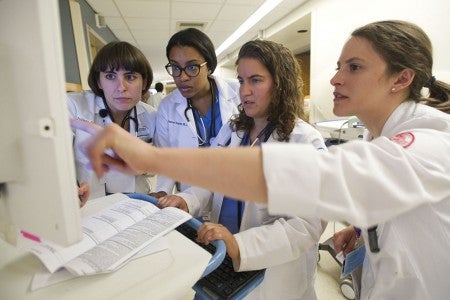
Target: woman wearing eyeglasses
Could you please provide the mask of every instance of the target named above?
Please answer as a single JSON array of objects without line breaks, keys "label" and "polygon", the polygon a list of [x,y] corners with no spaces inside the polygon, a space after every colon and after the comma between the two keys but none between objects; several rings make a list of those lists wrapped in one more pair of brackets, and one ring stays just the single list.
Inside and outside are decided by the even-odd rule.
[{"label": "woman wearing eyeglasses", "polygon": [[[166,70],[172,76],[177,87],[173,92],[163,99],[158,109],[156,129],[154,140],[156,146],[163,147],[181,147],[186,148],[209,147],[222,126],[227,123],[231,116],[237,112],[237,106],[240,102],[238,93],[239,83],[235,80],[225,80],[212,75],[217,65],[217,59],[214,46],[208,36],[199,30],[193,28],[189,28],[173,34],[166,47],[166,55],[169,62],[166,66]],[[156,188],[159,192],[151,195],[158,197],[164,196],[173,192],[175,181],[163,176],[158,176]],[[185,190],[188,186],[182,183],[178,186],[181,191]]]}]

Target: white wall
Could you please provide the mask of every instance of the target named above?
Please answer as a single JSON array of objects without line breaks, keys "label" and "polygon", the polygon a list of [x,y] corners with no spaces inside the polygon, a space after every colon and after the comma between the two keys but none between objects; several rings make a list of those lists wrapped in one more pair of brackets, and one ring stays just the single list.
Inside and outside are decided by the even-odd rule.
[{"label": "white wall", "polygon": [[[279,21],[285,25],[276,24],[266,29],[267,32],[278,31],[280,26],[286,26],[310,13],[311,13],[311,72],[310,77],[311,81],[310,122],[313,123],[317,121],[337,118],[332,112],[333,105],[332,100],[333,89],[329,82],[335,72],[336,66],[342,47],[353,30],[362,25],[375,21],[389,19],[401,19],[415,23],[423,28],[429,36],[433,44],[434,52],[434,64],[433,73],[437,79],[450,82],[450,22],[448,16],[450,9],[450,0],[444,0],[349,0],[310,0]],[[236,72],[234,67],[220,67],[214,73],[224,77],[236,78]]]},{"label": "white wall", "polygon": [[320,120],[337,118],[332,114],[332,93],[333,89],[329,82],[330,78],[334,75],[337,61],[342,47],[352,31],[356,28],[369,22],[386,19],[401,19],[415,23],[423,28],[429,36],[433,44],[434,52],[434,64],[433,73],[437,79],[450,82],[450,28],[448,16],[450,9],[450,0],[380,0],[376,1],[366,0],[312,0],[305,9],[310,9],[312,14],[311,39],[311,96],[312,106],[310,114],[310,121],[314,122]]},{"label": "white wall", "polygon": [[236,79],[237,77],[237,72],[235,67],[234,66],[232,67],[217,67],[214,73],[214,74],[223,78],[229,78]]}]

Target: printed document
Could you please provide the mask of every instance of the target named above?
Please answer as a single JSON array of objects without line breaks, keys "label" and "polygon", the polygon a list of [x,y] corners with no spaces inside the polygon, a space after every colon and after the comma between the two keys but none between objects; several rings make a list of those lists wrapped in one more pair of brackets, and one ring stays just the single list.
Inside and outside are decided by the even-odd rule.
[{"label": "printed document", "polygon": [[42,241],[30,244],[27,250],[36,255],[51,274],[62,268],[77,276],[110,272],[115,270],[121,266],[137,253],[157,239],[191,218],[191,215],[179,209],[172,207],[160,209],[150,202],[130,198],[123,194],[114,194],[106,197],[116,197],[118,201],[110,207],[106,208],[95,214],[82,218],[83,239],[79,242],[68,247],[63,247],[48,241]]}]

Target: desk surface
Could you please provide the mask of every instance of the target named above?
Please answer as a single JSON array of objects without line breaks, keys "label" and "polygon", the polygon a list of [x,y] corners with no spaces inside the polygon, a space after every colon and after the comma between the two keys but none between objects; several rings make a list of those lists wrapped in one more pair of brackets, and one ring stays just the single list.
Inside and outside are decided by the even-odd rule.
[{"label": "desk surface", "polygon": [[[32,292],[30,290],[31,279],[36,272],[45,269],[39,259],[33,255],[10,245],[0,239],[0,299],[43,299],[47,300],[56,299],[74,299],[78,300],[95,299],[179,299],[186,295],[201,275],[209,261],[211,255],[176,231],[173,231],[166,235],[170,248],[166,250],[131,261],[119,270],[111,273],[79,277]],[[91,214],[101,208],[105,207],[108,203],[97,201],[93,199],[82,210],[83,215]]]}]

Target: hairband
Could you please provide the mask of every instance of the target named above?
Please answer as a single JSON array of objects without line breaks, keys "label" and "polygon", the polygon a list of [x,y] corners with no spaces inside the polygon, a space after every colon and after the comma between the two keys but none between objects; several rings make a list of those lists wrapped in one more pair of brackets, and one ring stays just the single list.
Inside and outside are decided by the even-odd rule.
[{"label": "hairband", "polygon": [[436,80],[435,76],[431,76],[431,77],[428,82],[428,84],[427,82],[424,86],[428,88],[432,87],[434,84]]}]

